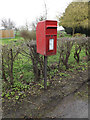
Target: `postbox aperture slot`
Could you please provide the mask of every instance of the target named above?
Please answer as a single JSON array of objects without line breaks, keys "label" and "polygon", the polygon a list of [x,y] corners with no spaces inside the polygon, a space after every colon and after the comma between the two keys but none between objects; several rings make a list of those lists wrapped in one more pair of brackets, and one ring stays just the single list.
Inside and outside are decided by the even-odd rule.
[{"label": "postbox aperture slot", "polygon": [[46,28],[57,28],[57,25],[46,25]]},{"label": "postbox aperture slot", "polygon": [[58,27],[47,27],[47,29],[56,29]]},{"label": "postbox aperture slot", "polygon": [[57,34],[57,27],[55,26],[47,26],[46,29],[46,34],[49,35],[53,35]]}]

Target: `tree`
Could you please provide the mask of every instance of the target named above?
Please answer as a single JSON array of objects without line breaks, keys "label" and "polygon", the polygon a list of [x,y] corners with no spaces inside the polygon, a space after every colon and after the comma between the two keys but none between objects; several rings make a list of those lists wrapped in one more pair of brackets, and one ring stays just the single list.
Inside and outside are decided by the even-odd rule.
[{"label": "tree", "polygon": [[47,6],[45,1],[44,0],[45,12],[45,21],[47,18],[47,12],[48,14],[47,10]]},{"label": "tree", "polygon": [[59,21],[59,25],[63,25],[61,26],[68,28],[66,27],[71,28],[73,29],[73,35],[75,31],[75,28],[83,27],[84,29],[88,29],[88,2],[71,2],[73,3],[69,4],[65,11],[65,13],[63,13],[63,14],[59,19],[60,23]]},{"label": "tree", "polygon": [[10,29],[15,28],[15,24],[10,18],[8,19],[5,18],[1,20],[1,26],[2,26],[6,29]]},{"label": "tree", "polygon": [[47,5],[45,1],[46,0],[44,0],[45,12],[43,16],[42,14],[39,18],[35,18],[37,19],[33,22],[32,23],[32,30],[36,30],[37,23],[40,21],[46,20],[47,18],[48,11],[47,10]]},{"label": "tree", "polygon": [[40,21],[42,21],[46,19],[47,18],[43,15],[38,18],[36,18],[36,19],[33,23],[32,21],[32,25],[30,26],[32,26],[32,30],[36,30],[37,23]]},{"label": "tree", "polygon": [[25,27],[26,25],[26,30],[29,30],[29,24],[26,19]]}]

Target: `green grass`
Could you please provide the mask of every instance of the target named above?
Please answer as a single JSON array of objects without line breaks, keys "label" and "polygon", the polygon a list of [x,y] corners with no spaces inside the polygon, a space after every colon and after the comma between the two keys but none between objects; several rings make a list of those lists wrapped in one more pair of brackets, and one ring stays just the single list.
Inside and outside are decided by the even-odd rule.
[{"label": "green grass", "polygon": [[22,81],[26,82],[25,81],[27,82],[25,83],[30,82],[34,80],[34,76],[33,72],[31,59],[29,59],[26,57],[20,54],[19,53],[19,58],[21,59],[19,59],[14,62],[14,77],[16,81],[19,77],[20,78],[21,75],[22,77],[21,81]]},{"label": "green grass", "polygon": [[17,42],[19,40],[23,40],[23,38],[18,36],[15,36],[15,38],[2,39],[0,39],[0,44],[5,45],[3,44],[8,44],[12,42]]},{"label": "green grass", "polygon": [[60,55],[58,51],[57,51],[56,55],[48,56],[48,63],[49,65],[53,63],[57,63],[58,59],[59,61],[59,57]]}]

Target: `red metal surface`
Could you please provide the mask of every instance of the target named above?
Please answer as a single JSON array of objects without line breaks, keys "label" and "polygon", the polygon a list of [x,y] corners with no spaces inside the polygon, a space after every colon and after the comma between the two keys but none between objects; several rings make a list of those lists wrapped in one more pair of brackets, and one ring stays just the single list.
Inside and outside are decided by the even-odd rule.
[{"label": "red metal surface", "polygon": [[[36,31],[36,39],[37,49],[37,53],[39,53],[45,56],[55,55],[57,50],[57,21],[49,20],[44,20],[46,21],[42,21],[37,24]],[[50,45],[51,43],[51,47]]]}]

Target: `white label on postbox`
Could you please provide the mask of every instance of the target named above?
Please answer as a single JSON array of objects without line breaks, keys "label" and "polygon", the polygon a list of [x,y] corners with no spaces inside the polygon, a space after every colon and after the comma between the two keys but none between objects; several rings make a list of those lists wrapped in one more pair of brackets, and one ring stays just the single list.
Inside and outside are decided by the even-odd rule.
[{"label": "white label on postbox", "polygon": [[54,39],[49,39],[49,50],[53,50],[54,48]]}]

